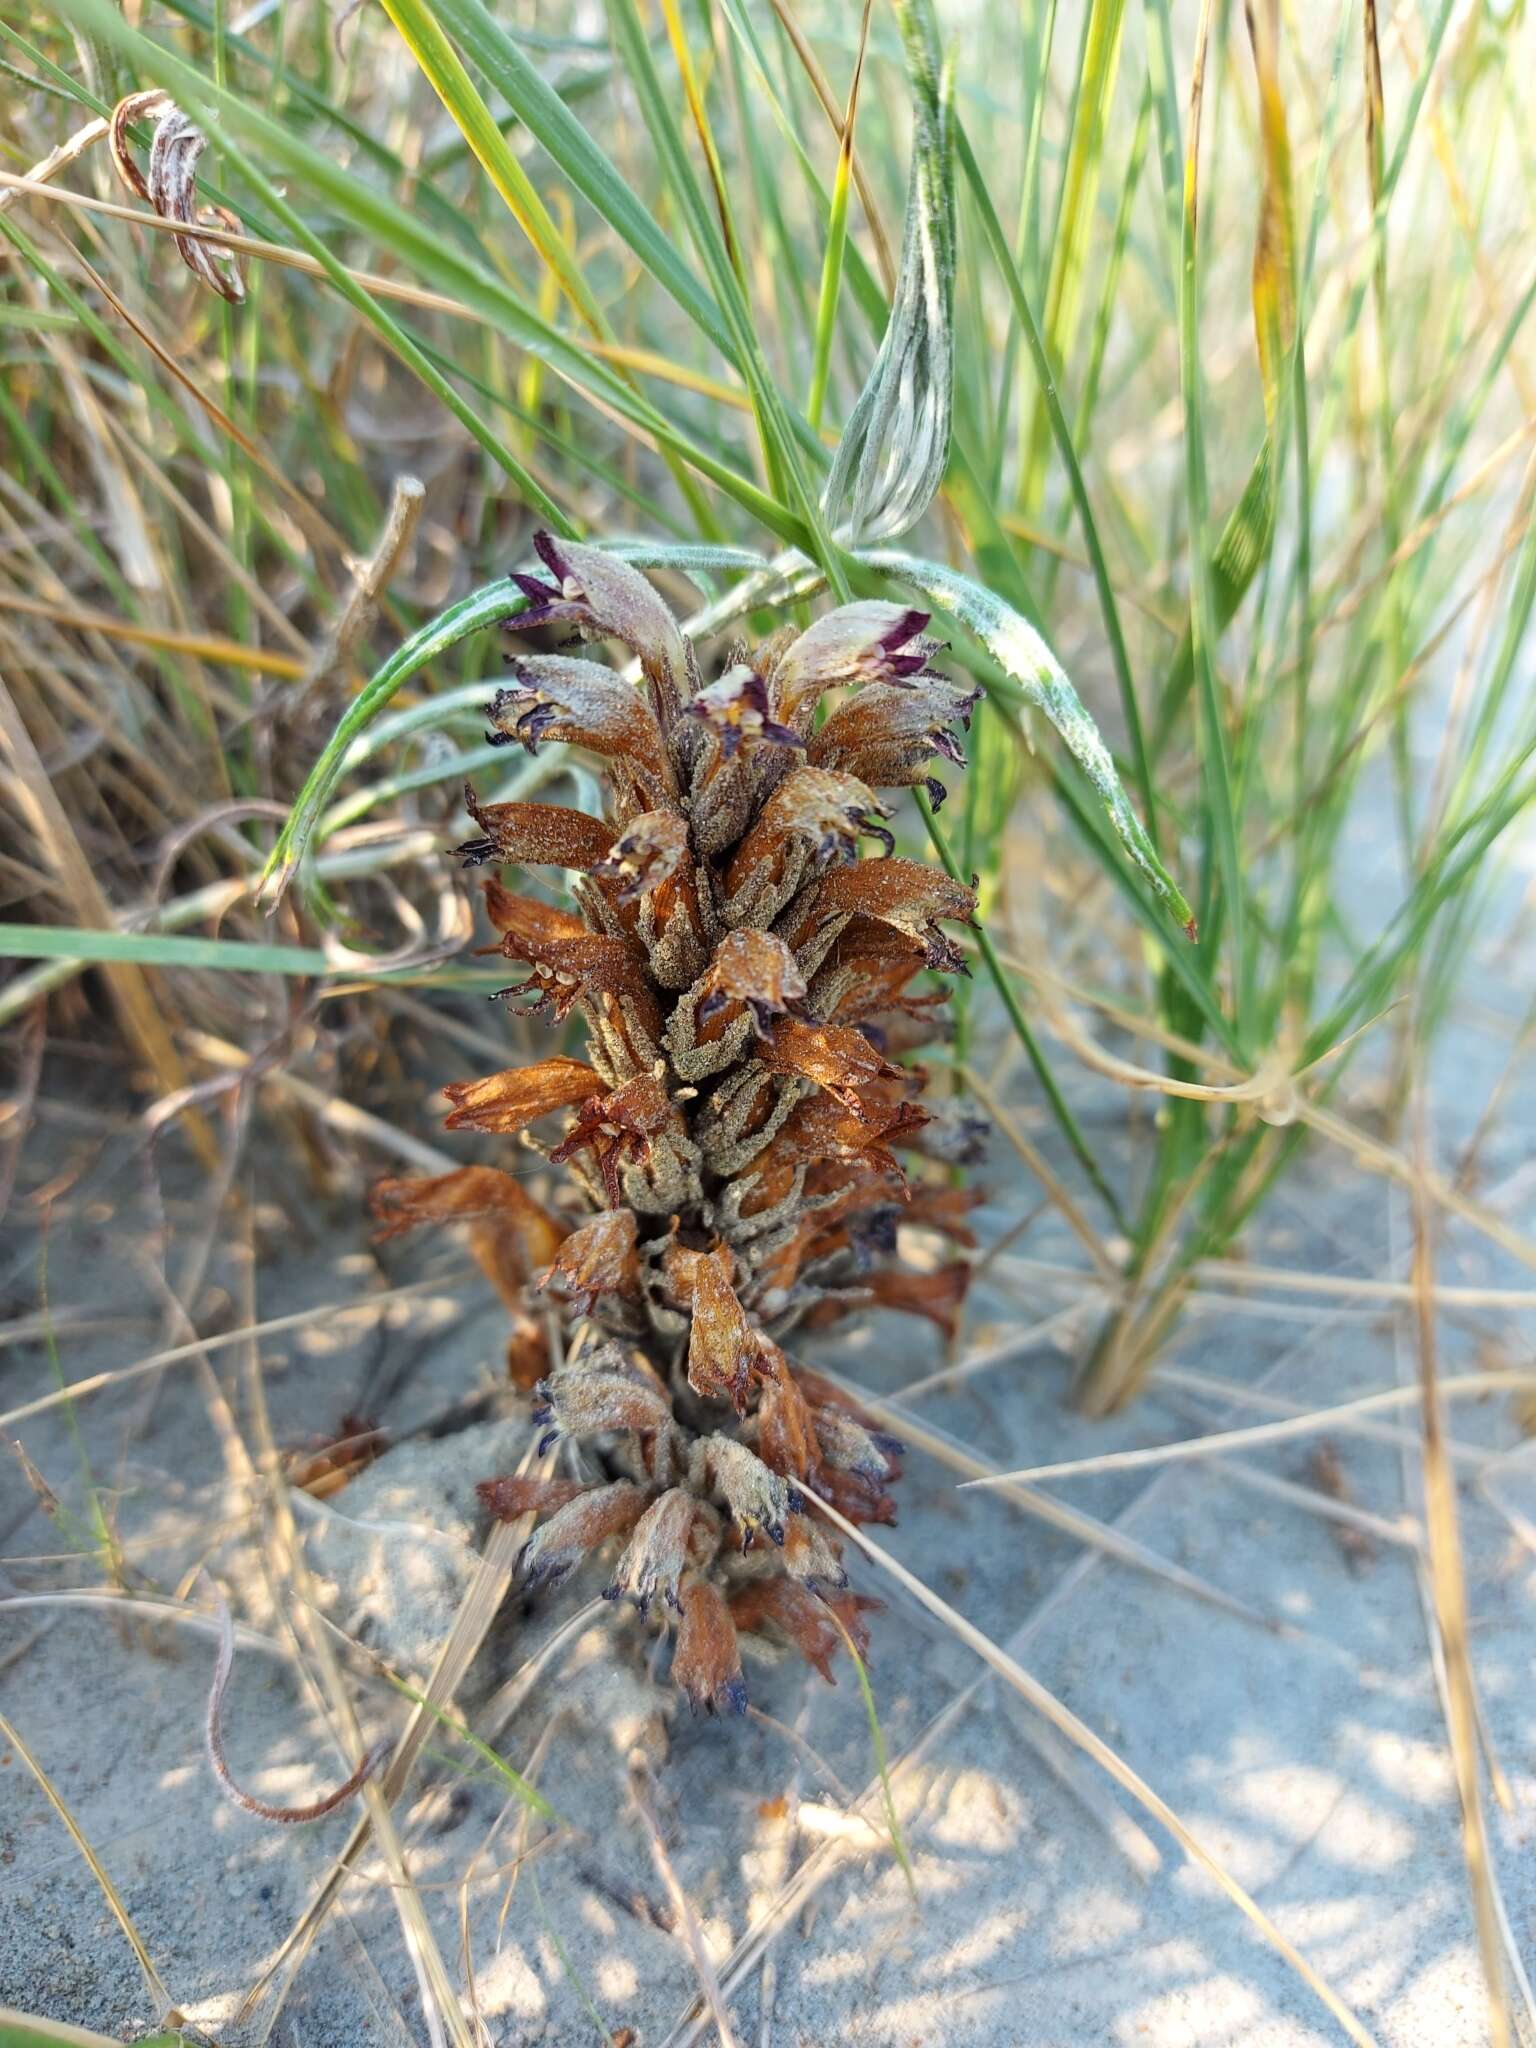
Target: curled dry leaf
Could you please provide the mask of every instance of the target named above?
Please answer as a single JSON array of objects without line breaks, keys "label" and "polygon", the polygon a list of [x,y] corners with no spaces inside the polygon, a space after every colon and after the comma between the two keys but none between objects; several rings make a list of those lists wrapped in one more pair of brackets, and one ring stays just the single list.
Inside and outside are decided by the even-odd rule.
[{"label": "curled dry leaf", "polygon": [[[188,226],[221,228],[236,235],[242,232],[242,222],[222,205],[197,204],[196,167],[207,146],[207,136],[160,90],[150,90],[127,95],[113,108],[109,130],[110,151],[121,183],[165,219]],[[196,236],[178,234],[171,237],[185,265],[200,282],[230,303],[241,304],[245,297],[243,271],[236,253]],[[138,168],[128,131],[138,121],[152,117],[155,122],[146,175]]]},{"label": "curled dry leaf", "polygon": [[[502,864],[573,872],[571,908],[488,881],[485,902],[500,954],[527,971],[510,995],[586,1033],[585,1051],[448,1087],[450,1129],[519,1137],[568,1172],[588,1213],[555,1216],[489,1166],[423,1182],[385,1182],[373,1199],[384,1235],[419,1221],[461,1221],[516,1317],[585,1316],[599,1341],[567,1348],[534,1394],[541,1449],[568,1445],[560,1480],[494,1479],[480,1489],[492,1516],[542,1515],[519,1564],[526,1587],[548,1587],[608,1550],[610,1598],[676,1633],[673,1675],[695,1708],[737,1711],[747,1700],[738,1634],[787,1641],[826,1677],[843,1631],[863,1650],[867,1603],[848,1593],[838,1541],[807,1509],[817,1494],[855,1522],[893,1521],[900,1446],[792,1355],[794,1334],[879,1303],[954,1328],[970,1269],[903,1270],[897,1229],[903,1218],[968,1245],[967,1197],[910,1154],[971,1149],[975,1121],[922,1099],[925,1074],[895,1057],[930,1040],[961,956],[944,929],[974,917],[974,893],[918,862],[895,857],[881,792],[922,782],[935,756],[956,765],[974,694],[937,676],[926,611],[862,601],[728,654],[715,681],[639,572],[597,550],[543,536],[515,631],[555,625],[592,644],[619,642],[640,664],[638,685],[592,660],[521,652],[490,708],[492,737],[531,749],[557,739],[594,755],[609,785],[605,817],[531,803],[465,802],[479,834],[457,849],[466,868]],[[533,1127],[563,1113],[566,1128],[553,1140]]]}]

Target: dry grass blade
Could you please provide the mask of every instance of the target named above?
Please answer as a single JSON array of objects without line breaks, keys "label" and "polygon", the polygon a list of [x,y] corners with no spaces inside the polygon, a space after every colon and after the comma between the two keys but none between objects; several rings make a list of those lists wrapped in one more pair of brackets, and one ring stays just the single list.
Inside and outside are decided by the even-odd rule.
[{"label": "dry grass blade", "polygon": [[381,536],[371,556],[357,567],[350,590],[300,686],[284,706],[291,718],[309,695],[348,665],[359,642],[372,621],[379,602],[414,539],[425,500],[425,487],[415,476],[401,475],[394,479],[390,504]]},{"label": "dry grass blade", "polygon": [[[1527,1266],[1536,1267],[1536,1240],[1515,1229],[1485,1204],[1478,1203],[1429,1165],[1419,1170],[1415,1163],[1335,1110],[1291,1092],[1287,1105],[1301,1122],[1344,1152],[1356,1164],[1411,1189],[1421,1184],[1436,1205],[1462,1218]],[[1120,1027],[1224,1078],[1244,1100],[1254,1096],[1256,1076],[1245,1076],[1220,1054],[1036,964],[1005,953],[998,955],[1004,966],[1038,986],[1057,990],[1074,1000],[1090,1005]],[[1091,1041],[1070,1019],[1058,1013],[1052,1023],[1086,1062],[1110,1073],[1121,1064]],[[1131,1068],[1127,1071],[1140,1077],[1135,1086],[1154,1086],[1164,1093],[1186,1093],[1149,1069]],[[1197,1096],[1205,1091],[1193,1084],[1186,1084]]]},{"label": "dry grass blade", "polygon": [[[1027,1739],[1046,1764],[1121,1852],[1138,1876],[1144,1878],[1159,1868],[1161,1858],[1152,1840],[1079,1767],[1077,1755],[1033,1715],[1028,1715]],[[720,1975],[724,1992],[734,1992],[797,1911],[805,1910],[849,1844],[850,1836],[828,1834],[794,1870],[766,1910],[736,1943]],[[851,1814],[860,1814],[883,1799],[887,1781],[893,1787],[917,1767],[976,1703],[991,1679],[983,1672],[958,1691],[921,1730],[889,1768],[888,1778],[874,1777],[857,1798],[846,1801]],[[665,2037],[660,2048],[694,2048],[708,2023],[694,2004]],[[1022,1650],[1040,1623],[1040,1609],[1010,1637],[1010,1648]],[[872,1835],[881,1833],[872,1819],[866,1822]],[[783,1730],[798,1747],[802,1744],[792,1731]],[[817,1769],[826,1769],[818,1757]]]},{"label": "dry grass blade", "polygon": [[1394,1521],[1320,1491],[1317,1487],[1287,1480],[1239,1462],[1224,1459],[1215,1470],[1217,1478],[1268,1496],[1340,1525],[1372,1540],[1407,1549],[1417,1556],[1423,1553],[1422,1531],[1408,1516]]},{"label": "dry grass blade", "polygon": [[306,665],[295,658],[214,636],[175,629],[140,625],[91,610],[50,603],[11,591],[0,592],[0,610],[22,614],[85,634],[98,634],[130,644],[152,648],[245,670],[257,671],[295,681],[306,673]]},{"label": "dry grass blade", "polygon": [[[844,118],[828,81],[794,13],[785,0],[773,0],[774,10],[795,53],[805,71],[824,114],[835,134],[840,137],[843,131]],[[859,196],[886,295],[891,296],[895,289],[897,273],[890,246],[858,155],[851,156],[852,179]]]},{"label": "dry grass blade", "polygon": [[1511,2028],[1488,1835],[1482,1802],[1478,1755],[1478,1716],[1469,1649],[1465,1581],[1453,1475],[1446,1451],[1437,1370],[1436,1316],[1432,1297],[1433,1255],[1427,1204],[1421,1193],[1413,1205],[1414,1255],[1422,1448],[1429,1579],[1435,1622],[1444,1658],[1446,1715],[1462,1821],[1463,1846],[1488,2004],[1490,2048],[1509,2048]]},{"label": "dry grass blade", "polygon": [[44,190],[50,180],[108,135],[110,125],[105,118],[96,118],[85,124],[36,164],[21,178],[7,173],[4,182],[9,189],[0,193],[0,212],[8,211],[17,195],[17,187],[24,190],[31,185]]},{"label": "dry grass blade", "polygon": [[[1312,1414],[1306,1404],[1189,1368],[1159,1365],[1154,1383],[1163,1388],[1180,1389],[1229,1406],[1249,1406],[1266,1413],[1287,1417],[1304,1417]],[[1341,1421],[1343,1432],[1386,1445],[1418,1451],[1418,1432],[1351,1416]],[[1446,1439],[1446,1449],[1453,1462],[1479,1471],[1489,1463],[1487,1452]]]},{"label": "dry grass blade", "polygon": [[[423,2009],[434,2048],[450,2040],[455,2048],[476,2048],[410,1870],[391,1812],[391,1798],[376,1776],[365,1774],[363,1785],[371,1828],[391,1879],[391,1893],[419,1985]],[[311,1615],[319,1610],[297,1532],[281,1461],[269,1423],[258,1348],[251,1344],[246,1359],[247,1402],[257,1446],[258,1466],[266,1494],[267,1530],[276,1580],[292,1586],[298,1611]],[[327,1632],[318,1626],[310,1631],[312,1652],[329,1710],[342,1732],[344,1747],[358,1755],[364,1748],[354,1709]],[[255,1262],[247,1249],[247,1290],[251,1285]],[[282,2006],[280,1996],[273,2009],[273,2019]],[[253,1323],[248,1298],[246,1323]]]},{"label": "dry grass blade", "polygon": [[996,1490],[1003,1499],[1131,1569],[1143,1572],[1193,1597],[1271,1633],[1299,1633],[1277,1617],[1271,1617],[1154,1552],[1100,1520],[1024,1485],[1002,1483],[992,1464],[941,1430],[919,1420],[906,1405],[884,1398],[822,1365],[817,1368],[821,1376],[844,1390],[907,1444],[971,1479],[998,1480]]},{"label": "dry grass blade", "polygon": [[948,1392],[998,1365],[1010,1362],[1049,1343],[1072,1328],[1082,1318],[1080,1303],[1074,1302],[997,1344],[981,1348],[946,1365],[916,1381],[904,1384],[901,1390],[903,1404],[909,1408],[915,1400],[935,1390]]},{"label": "dry grass blade", "polygon": [[[374,1834],[379,1807],[385,1814],[404,1789],[421,1750],[437,1722],[437,1709],[449,1707],[509,1588],[517,1555],[532,1529],[534,1517],[530,1514],[513,1523],[495,1523],[476,1573],[430,1675],[423,1704],[414,1709],[386,1767],[370,1787],[370,1814],[359,1822],[305,1910],[239,2008],[236,2021],[247,2020],[275,1987],[279,2006],[356,1861]],[[531,1446],[519,1470],[533,1469]]]},{"label": "dry grass blade", "polygon": [[1166,1828],[1193,1861],[1202,1867],[1322,2002],[1358,2048],[1376,2048],[1375,2038],[1229,1872],[1198,1840],[1168,1804],[1114,1750],[1011,1656],[873,1541],[829,1503],[815,1499],[814,1508],[974,1652],[1060,1732],[1096,1762],[1125,1791]]},{"label": "dry grass blade", "polygon": [[[264,261],[321,282],[330,276],[325,266],[303,251],[208,223],[176,223],[144,210],[40,183],[36,174],[27,178],[0,170],[0,212],[14,199],[23,196],[126,222],[143,230],[159,231],[222,248],[243,258]],[[671,360],[659,352],[623,343],[587,337],[582,350],[600,359],[697,393],[735,411],[750,410],[750,398],[742,390]],[[401,278],[349,267],[344,274],[372,297],[480,325],[495,324],[489,312]]]},{"label": "dry grass blade", "polygon": [[217,429],[262,473],[284,501],[287,509],[319,554],[345,554],[345,538],[318,512],[305,494],[252,437],[202,387],[76,249],[72,257],[87,282],[95,289],[134,335]]},{"label": "dry grass blade", "polygon": [[700,1927],[673,1864],[651,1802],[643,1764],[636,1764],[629,1773],[630,1794],[645,1828],[655,1868],[667,1892],[678,1925],[682,1928],[705,1999],[709,2006],[721,2048],[737,2048],[737,2039],[729,2020],[719,1980],[707,1951]]},{"label": "dry grass blade", "polygon": [[174,2002],[161,1979],[117,1889],[55,1785],[10,1721],[0,1712],[0,1733],[26,1764],[89,1867],[113,1915],[135,1955],[153,2005],[156,2023],[163,2024],[177,2013]]},{"label": "dry grass blade", "polygon": [[[1353,1418],[1398,1408],[1417,1398],[1415,1390],[1395,1386],[1326,1408],[1313,1410],[1270,1423],[1212,1433],[1208,1436],[1031,1467],[965,1483],[979,1487],[1157,1466],[1206,1457],[1321,1432]],[[1457,1376],[1440,1384],[1441,1394],[1469,1395],[1515,1391],[1536,1387],[1536,1372],[1478,1372]]]},{"label": "dry grass blade", "polygon": [[[96,929],[112,929],[117,922],[7,686],[0,680],[0,751],[9,763],[12,799],[33,830],[81,924]],[[183,1087],[186,1077],[164,1019],[164,1005],[146,972],[132,965],[120,964],[103,968],[127,1035],[152,1067],[163,1089]],[[195,1114],[188,1119],[188,1133],[206,1166],[217,1169],[219,1151],[205,1121]]]},{"label": "dry grass blade", "polygon": [[166,1366],[198,1359],[210,1352],[293,1329],[307,1327],[335,1316],[365,1310],[387,1310],[393,1303],[450,1288],[458,1275],[451,1273],[410,1283],[353,1300],[327,1302],[264,1321],[249,1328],[223,1332],[165,1349],[125,1367],[104,1371],[80,1380],[0,1414],[0,1429],[106,1390],[123,1386],[162,1370]]},{"label": "dry grass blade", "polygon": [[222,1736],[222,1701],[233,1669],[235,1646],[232,1618],[222,1594],[216,1593],[216,1615],[219,1631],[218,1651],[206,1709],[205,1737],[208,1756],[219,1785],[234,1805],[254,1816],[285,1825],[303,1824],[325,1818],[357,1793],[380,1759],[377,1747],[367,1752],[356,1768],[340,1786],[302,1806],[273,1805],[254,1796],[235,1783],[228,1764]]},{"label": "dry grass blade", "polygon": [[1121,1272],[1079,1205],[1044,1158],[1023,1133],[1016,1121],[972,1068],[961,1069],[966,1088],[977,1097],[1077,1237],[1101,1277],[1117,1288],[1122,1282]]}]

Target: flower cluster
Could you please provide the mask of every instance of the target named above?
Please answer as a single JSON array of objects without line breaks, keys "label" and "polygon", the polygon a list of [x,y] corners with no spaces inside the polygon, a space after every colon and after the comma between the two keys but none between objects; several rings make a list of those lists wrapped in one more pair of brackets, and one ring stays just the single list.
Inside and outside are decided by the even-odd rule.
[{"label": "flower cluster", "polygon": [[[563,1137],[540,1149],[576,1183],[580,1216],[542,1207],[511,1174],[489,1166],[378,1185],[372,1201],[384,1236],[424,1222],[466,1221],[476,1256],[513,1311],[512,1375],[534,1389],[542,1449],[579,1441],[589,1477],[501,1476],[480,1489],[495,1517],[542,1516],[519,1561],[527,1587],[553,1586],[602,1544],[618,1549],[608,1595],[675,1621],[673,1676],[695,1707],[743,1709],[739,1633],[785,1638],[825,1675],[843,1632],[862,1647],[868,1638],[829,1526],[808,1505],[817,1495],[855,1522],[891,1522],[900,1447],[848,1398],[782,1348],[791,1335],[876,1303],[953,1326],[969,1270],[963,1261],[919,1273],[898,1262],[897,1223],[910,1219],[969,1246],[968,1197],[945,1179],[908,1181],[900,1151],[954,1160],[973,1133],[921,1102],[923,1070],[897,1061],[931,1036],[944,992],[912,988],[924,970],[964,971],[948,926],[973,917],[973,891],[895,852],[879,792],[925,784],[935,755],[956,762],[975,694],[931,673],[926,613],[863,601],[729,654],[717,681],[703,682],[695,650],[653,588],[631,567],[595,549],[541,535],[516,631],[551,624],[629,649],[640,679],[567,653],[516,656],[490,708],[491,741],[528,748],[561,740],[599,759],[610,790],[606,819],[547,804],[466,802],[480,834],[458,850],[464,864],[568,870],[574,910],[485,881],[485,903],[503,955],[522,975],[503,995],[560,1021],[576,1010],[586,1028],[585,1059],[561,1056],[448,1087],[450,1128],[524,1137],[553,1112],[569,1113]],[[550,1304],[585,1326],[553,1364],[545,1338]]]}]

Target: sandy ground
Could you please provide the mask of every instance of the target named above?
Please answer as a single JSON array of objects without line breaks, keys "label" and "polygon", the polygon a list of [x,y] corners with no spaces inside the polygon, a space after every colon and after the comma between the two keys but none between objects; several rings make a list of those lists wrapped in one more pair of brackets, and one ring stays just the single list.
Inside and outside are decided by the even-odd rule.
[{"label": "sandy ground", "polygon": [[[460,1697],[473,1720],[511,1673],[555,1640],[497,1746],[537,1778],[571,1830],[522,1865],[523,1821],[503,1782],[454,1739],[434,1738],[397,1818],[440,1949],[498,2048],[592,2040],[601,2024],[634,2048],[711,2038],[685,1933],[625,1779],[630,1750],[646,1754],[663,1837],[744,2043],[1029,2048],[1305,2048],[1344,2039],[1339,2024],[1167,1836],[910,1600],[867,1568],[859,1583],[887,1598],[871,1671],[917,1886],[915,1903],[886,1841],[867,1719],[849,1670],[833,1691],[797,1664],[750,1664],[754,1715],[743,1724],[696,1722],[647,1672],[643,1634],[604,1606],[567,1626],[603,1581],[594,1570],[537,1614],[509,1600]],[[1138,1769],[1390,2048],[1469,2048],[1488,2039],[1447,1743],[1413,1548],[1328,1522],[1297,1492],[1320,1479],[1309,1438],[1194,1462],[1050,1483],[1050,1492],[1143,1548],[1142,1563],[1117,1560],[914,1452],[888,1548],[1020,1661]],[[51,1516],[14,1459],[0,1467],[0,1700],[116,1883],[173,2001],[218,2040],[309,2048],[429,2038],[384,1863],[367,1856],[286,1996],[233,2021],[347,1836],[351,1815],[284,1830],[235,1811],[212,1784],[200,1737],[214,1641],[205,1626],[62,1591],[94,1584],[83,1459],[108,1503],[134,1591],[176,1599],[206,1566],[262,1638],[239,1652],[226,1710],[233,1768],[269,1800],[309,1799],[346,1771],[284,1637],[218,1429],[216,1389],[247,1428],[247,1345],[236,1342],[75,1404],[8,1424],[60,1504]],[[419,1682],[476,1567],[475,1480],[516,1460],[527,1422],[497,1383],[503,1318],[451,1247],[367,1250],[356,1182],[317,1196],[279,1147],[252,1144],[255,1314],[331,1311],[259,1341],[276,1440],[297,1445],[359,1409],[379,1418],[397,1447],[331,1502],[302,1506],[299,1534],[335,1626]],[[150,1155],[131,1123],[102,1124],[94,1063],[62,1050],[48,1066],[42,1134],[0,1238],[0,1308],[25,1317],[40,1301],[36,1186],[60,1173],[46,1257],[62,1370],[70,1380],[122,1367],[186,1335],[166,1287],[208,1337],[238,1328],[248,1269],[221,1235],[198,1273],[208,1207],[173,1143]],[[1400,1312],[1351,1286],[1407,1273],[1404,1197],[1332,1153],[1298,1176],[1243,1247],[1248,1258],[1336,1277],[1337,1293],[1207,1301],[1183,1325],[1166,1363],[1309,1407],[1413,1379],[1414,1357]],[[1082,1266],[1081,1250],[1046,1211],[974,1296],[967,1344],[982,1347],[1080,1301],[1080,1313],[1004,1365],[919,1398],[914,1412],[1004,1468],[1170,1441],[1265,1412],[1164,1380],[1123,1420],[1088,1425],[1063,1400],[1096,1321],[1080,1287],[1042,1269]],[[1456,1401],[1452,1411],[1476,1660],[1490,1751],[1509,1778],[1510,1810],[1489,1809],[1510,1956],[1536,1952],[1536,1697],[1530,1684],[1536,1456],[1488,1462],[1522,1443],[1506,1395]],[[0,2000],[130,2037],[155,2018],[140,1970],[95,1881],[20,1756],[0,1754]],[[1325,1433],[1349,1501],[1391,1522],[1420,1513],[1416,1452],[1336,1426]],[[891,1396],[942,1364],[929,1332],[876,1316],[820,1356]],[[1442,1319],[1442,1374],[1532,1363],[1529,1315],[1455,1307]],[[1536,1210],[1526,1094],[1491,1136],[1479,1195],[1524,1229]],[[1474,1115],[1508,1047],[1499,1031],[1466,1029],[1447,1044],[1445,1070]],[[1442,1281],[1520,1288],[1531,1276],[1459,1225],[1442,1243]],[[11,1409],[55,1385],[36,1338],[0,1349],[0,1407]],[[369,1740],[401,1726],[404,1703],[355,1660],[351,1688]],[[984,1243],[1035,1199],[999,1144]],[[1230,1613],[1159,1573],[1171,1564],[1248,1609]],[[1083,1090],[1084,1116],[1121,1115],[1118,1101]],[[424,1279],[420,1292],[373,1303],[389,1284]]]}]

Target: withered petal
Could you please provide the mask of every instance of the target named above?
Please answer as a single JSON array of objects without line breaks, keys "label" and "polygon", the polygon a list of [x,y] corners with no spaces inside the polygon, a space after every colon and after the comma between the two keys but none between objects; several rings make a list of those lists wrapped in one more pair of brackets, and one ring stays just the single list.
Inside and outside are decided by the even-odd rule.
[{"label": "withered petal", "polygon": [[742,1671],[735,1626],[722,1596],[712,1584],[697,1576],[689,1576],[680,1595],[682,1614],[673,1655],[672,1675],[696,1711],[745,1713],[748,1695]]},{"label": "withered petal", "polygon": [[611,1600],[630,1599],[643,1616],[658,1596],[673,1609],[680,1612],[679,1584],[688,1559],[689,1536],[701,1505],[683,1488],[672,1488],[651,1503],[636,1525],[604,1596]]},{"label": "withered petal", "polygon": [[563,1371],[539,1383],[532,1418],[542,1432],[539,1445],[540,1455],[560,1439],[616,1431],[644,1432],[667,1428],[671,1423],[671,1405],[660,1387],[621,1371],[584,1370],[579,1372]]},{"label": "withered petal", "polygon": [[869,1633],[862,1614],[881,1610],[884,1603],[866,1596],[828,1592],[817,1594],[800,1582],[783,1575],[751,1581],[730,1600],[730,1612],[739,1632],[760,1633],[768,1626],[781,1632],[830,1685],[836,1683],[831,1666],[834,1655],[851,1638],[861,1659],[868,1660]]},{"label": "withered petal", "polygon": [[692,1267],[691,1321],[687,1368],[689,1383],[703,1398],[730,1401],[739,1415],[745,1413],[752,1383],[775,1372],[780,1355],[770,1339],[753,1328],[730,1282],[731,1254],[723,1245],[716,1252],[697,1256]]},{"label": "withered petal", "polygon": [[509,1474],[476,1483],[475,1491],[484,1509],[496,1520],[510,1523],[526,1513],[546,1513],[554,1511],[588,1490],[587,1482],[562,1478]]},{"label": "withered petal", "polygon": [[532,753],[543,740],[552,739],[583,747],[609,762],[612,772],[643,791],[651,808],[675,793],[673,770],[655,714],[633,686],[603,666],[562,656],[519,657],[513,664],[514,683],[497,692],[491,703],[492,743],[517,743]]},{"label": "withered petal", "polygon": [[652,893],[684,869],[689,859],[687,820],[675,808],[646,812],[631,820],[592,872],[598,877],[616,882],[620,902]]},{"label": "withered petal", "polygon": [[629,1481],[621,1481],[580,1491],[542,1523],[521,1549],[515,1569],[529,1591],[559,1582],[594,1548],[609,1537],[629,1531],[639,1519],[646,1503],[646,1492]]},{"label": "withered petal", "polygon": [[369,1191],[369,1205],[378,1224],[375,1239],[381,1242],[423,1224],[468,1223],[471,1249],[483,1271],[514,1310],[521,1306],[521,1291],[533,1272],[553,1258],[565,1234],[565,1226],[532,1199],[512,1176],[498,1169],[477,1164],[434,1177],[389,1177],[376,1182]]},{"label": "withered petal", "polygon": [[927,1272],[916,1272],[903,1267],[891,1267],[869,1275],[864,1282],[876,1304],[933,1321],[950,1341],[958,1332],[960,1312],[970,1285],[972,1267],[962,1260]]},{"label": "withered petal", "polygon": [[937,646],[918,639],[930,619],[927,613],[876,599],[851,603],[823,615],[786,648],[773,668],[772,682],[777,715],[806,732],[823,692],[842,685],[903,684],[921,673]]},{"label": "withered petal", "polygon": [[591,872],[607,858],[613,843],[614,829],[600,819],[572,808],[532,802],[479,804],[470,784],[462,791],[465,808],[483,834],[452,850],[466,868],[490,861],[520,865],[550,865],[580,872]]},{"label": "withered petal", "polygon": [[788,1015],[777,1022],[760,1047],[760,1056],[772,1070],[802,1076],[837,1098],[862,1121],[876,1122],[882,1109],[869,1101],[866,1092],[880,1079],[899,1075],[900,1071],[884,1060],[861,1033],[841,1027],[810,1024]]},{"label": "withered petal", "polygon": [[808,743],[808,759],[815,766],[851,773],[877,788],[911,787],[926,780],[924,767],[937,753],[962,768],[965,764],[964,749],[951,728],[967,724],[981,691],[960,689],[934,678],[907,685],[871,684],[832,715]]},{"label": "withered petal", "polygon": [[668,707],[679,701],[688,664],[682,637],[671,611],[637,569],[610,553],[541,531],[534,537],[534,547],[549,574],[549,581],[520,576],[516,579],[530,598],[529,608],[507,622],[517,630],[562,620],[574,623],[586,637],[619,639],[638,658],[649,681]]},{"label": "withered petal", "polygon": [[561,1055],[528,1066],[510,1069],[476,1081],[446,1084],[443,1091],[454,1106],[446,1124],[449,1129],[468,1128],[513,1136],[547,1114],[580,1102],[602,1086],[600,1075],[586,1063]]},{"label": "withered petal", "polygon": [[758,1409],[758,1451],[765,1464],[787,1479],[804,1482],[812,1476],[820,1462],[821,1450],[811,1409],[790,1370],[782,1370],[764,1381]]},{"label": "withered petal", "polygon": [[628,1207],[599,1212],[576,1229],[562,1242],[553,1262],[537,1283],[542,1288],[555,1287],[584,1313],[590,1313],[601,1294],[614,1293],[628,1298],[638,1295],[637,1218]]}]

